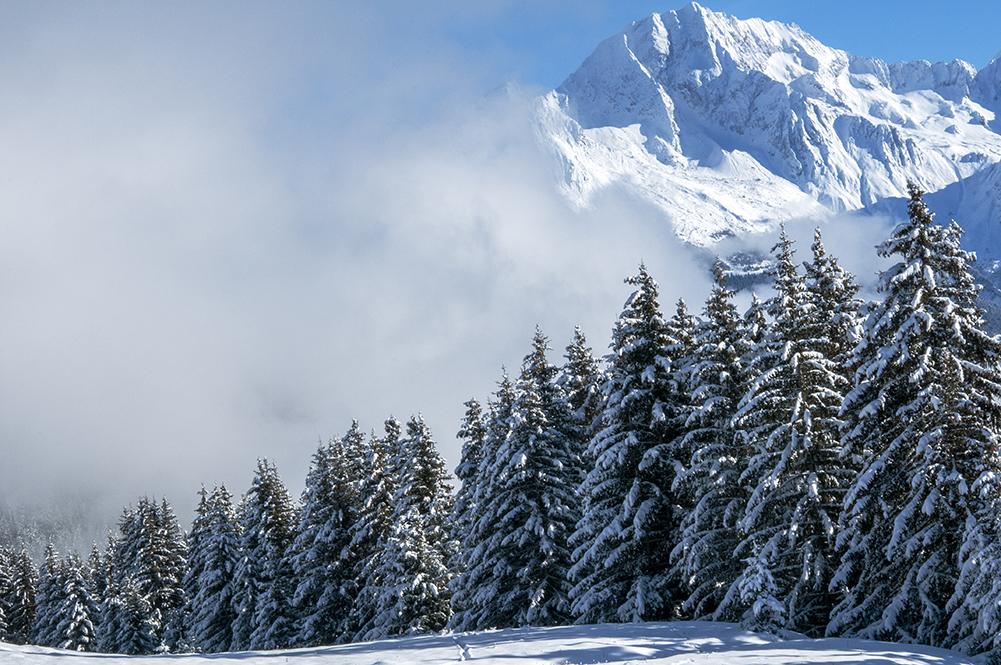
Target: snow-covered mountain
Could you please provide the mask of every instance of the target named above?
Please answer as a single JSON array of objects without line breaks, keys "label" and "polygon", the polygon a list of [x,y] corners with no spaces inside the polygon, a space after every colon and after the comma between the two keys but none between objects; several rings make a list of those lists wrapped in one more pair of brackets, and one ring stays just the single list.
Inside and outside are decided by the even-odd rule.
[{"label": "snow-covered mountain", "polygon": [[[312,665],[441,665],[471,661],[483,665],[549,665],[611,663],[642,663],[649,665],[695,662],[706,665],[777,663],[819,665],[852,663],[965,665],[974,662],[956,652],[924,646],[891,644],[844,638],[817,640],[801,639],[779,640],[773,636],[747,632],[730,623],[677,622],[673,623],[614,624],[545,628],[526,628],[474,633],[412,637],[310,649],[194,655],[157,656],[138,659],[164,661],[180,665],[228,664],[238,665]],[[123,665],[136,662],[137,657],[106,654],[83,654],[64,650],[31,646],[17,646],[0,643],[0,662],[33,665]]]},{"label": "snow-covered mountain", "polygon": [[968,230],[969,245],[979,253],[982,261],[1001,261],[1001,56],[979,72],[968,63],[884,62],[827,47],[795,25],[735,18],[692,4],[682,9],[649,16],[608,39],[558,88],[537,101],[537,126],[541,139],[557,154],[562,169],[561,188],[574,205],[584,207],[600,189],[615,182],[661,208],[683,241],[706,247],[723,238],[765,231],[793,218],[828,216],[831,212],[877,210],[898,198],[896,214],[904,214],[899,201],[910,178],[932,194],[929,203],[943,215],[950,213]]}]

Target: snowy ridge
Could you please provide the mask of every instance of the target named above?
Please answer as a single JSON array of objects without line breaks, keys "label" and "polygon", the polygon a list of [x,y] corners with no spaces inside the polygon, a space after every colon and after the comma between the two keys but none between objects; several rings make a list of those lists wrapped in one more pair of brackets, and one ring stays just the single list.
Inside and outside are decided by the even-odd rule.
[{"label": "snowy ridge", "polygon": [[[319,660],[326,665],[365,665],[388,664],[438,665],[468,661],[485,665],[549,665],[607,663],[646,663],[650,665],[696,662],[708,665],[730,665],[738,659],[741,663],[834,664],[858,663],[959,665],[974,662],[952,651],[913,645],[901,645],[839,638],[818,640],[799,639],[779,640],[773,636],[747,632],[733,624],[688,622],[668,623],[616,624],[547,628],[526,628],[476,633],[415,637],[310,649],[199,655],[178,655],[152,657],[181,665],[196,665],[207,662],[264,665],[275,663],[311,663]],[[24,665],[112,665],[136,661],[137,657],[78,653],[56,649],[0,643],[0,662]]]},{"label": "snowy ridge", "polygon": [[560,87],[537,100],[538,133],[560,159],[563,191],[576,206],[585,207],[601,187],[618,182],[665,211],[682,240],[704,247],[721,238],[768,230],[781,221],[833,211],[856,210],[903,195],[909,178],[931,193],[963,181],[1001,161],[1001,140],[995,113],[1001,109],[1001,63],[997,59],[980,72],[962,61],[932,64],[923,61],[889,64],[827,47],[796,26],[756,19],[741,20],[691,4],[681,10],[652,15],[604,41]]}]

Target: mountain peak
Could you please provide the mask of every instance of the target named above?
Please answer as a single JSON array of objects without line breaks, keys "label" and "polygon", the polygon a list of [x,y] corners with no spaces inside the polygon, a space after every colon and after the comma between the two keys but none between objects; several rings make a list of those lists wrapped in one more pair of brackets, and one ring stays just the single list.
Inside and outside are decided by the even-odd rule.
[{"label": "mountain peak", "polygon": [[584,206],[596,190],[618,181],[661,206],[683,239],[703,246],[723,237],[761,230],[819,205],[831,210],[857,210],[903,194],[908,179],[933,192],[1001,161],[1001,136],[991,129],[1001,87],[1001,59],[979,72],[963,61],[930,64],[924,61],[888,64],[878,59],[858,57],[826,46],[796,26],[757,19],[741,20],[692,3],[681,9],[647,17],[601,43],[583,65],[540,103],[540,117],[564,166],[563,188],[573,202]]}]

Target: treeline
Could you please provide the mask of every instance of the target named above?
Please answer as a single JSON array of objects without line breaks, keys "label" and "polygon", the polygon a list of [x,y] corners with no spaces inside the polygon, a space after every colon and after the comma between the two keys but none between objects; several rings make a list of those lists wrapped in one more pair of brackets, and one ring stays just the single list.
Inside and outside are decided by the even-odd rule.
[{"label": "treeline", "polygon": [[644,267],[628,281],[635,289],[613,328],[611,352],[599,363],[578,329],[559,368],[548,360],[549,342],[539,330],[516,378],[504,374],[486,408],[472,399],[458,435],[463,443],[456,496],[423,420],[387,421],[384,435],[364,436],[357,425],[316,452],[300,503],[292,500],[271,464],[260,462],[252,486],[236,507],[223,486],[203,493],[192,529],[184,538],[167,504],[145,499],[124,514],[119,535],[86,563],[48,553],[37,577],[26,554],[0,553],[0,631],[11,641],[126,653],[199,650],[207,652],[319,645],[440,631],[606,622],[658,621],[690,618],[741,622],[754,629],[920,643],[979,653],[1001,646],[1001,455],[1001,340],[987,335],[959,226],[936,225],[913,184],[907,218],[877,250],[898,262],[880,276],[881,301],[862,303],[854,280],[815,236],[811,260],[798,264],[784,231],[775,247],[774,296],[739,313],[721,263],[698,320],[680,300],[671,318],[661,313],[657,285]]},{"label": "treeline", "polygon": [[168,503],[144,498],[123,513],[117,534],[102,553],[96,546],[87,562],[72,554],[61,559],[50,545],[38,571],[27,554],[0,548],[0,637],[11,642],[108,653],[139,654],[199,651],[209,653],[323,644],[442,630],[449,616],[448,563],[457,552],[447,527],[453,501],[447,472],[426,424],[417,416],[404,425],[392,418],[386,422],[384,437],[364,436],[356,422],[345,436],[318,447],[299,506],[293,500],[272,464],[260,460],[251,486],[237,506],[224,486],[202,491],[191,530],[184,535]]}]

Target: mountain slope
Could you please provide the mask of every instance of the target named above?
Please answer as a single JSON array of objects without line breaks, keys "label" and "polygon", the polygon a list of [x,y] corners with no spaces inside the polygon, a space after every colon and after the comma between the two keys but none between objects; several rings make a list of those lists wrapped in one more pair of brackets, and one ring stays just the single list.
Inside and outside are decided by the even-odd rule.
[{"label": "mountain slope", "polygon": [[659,206],[684,241],[701,247],[721,239],[767,230],[786,220],[868,208],[902,195],[910,178],[932,193],[961,183],[953,210],[974,215],[973,225],[987,225],[976,236],[986,241],[995,236],[1001,197],[997,186],[1001,148],[998,120],[1001,61],[997,60],[980,72],[962,61],[932,64],[923,61],[889,64],[826,47],[796,26],[758,20],[740,20],[691,4],[683,9],[649,16],[605,41],[559,88],[537,100],[537,133],[559,158],[562,190],[576,206],[584,207],[601,188],[614,183]]}]

